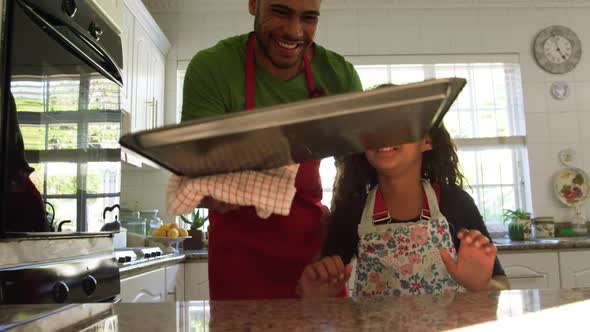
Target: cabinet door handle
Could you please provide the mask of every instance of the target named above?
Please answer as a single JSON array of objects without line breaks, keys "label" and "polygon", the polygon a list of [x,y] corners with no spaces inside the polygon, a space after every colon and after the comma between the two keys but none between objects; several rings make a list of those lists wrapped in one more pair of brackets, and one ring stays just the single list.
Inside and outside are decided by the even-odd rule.
[{"label": "cabinet door handle", "polygon": [[547,276],[543,275],[523,275],[521,276],[508,276],[509,279],[533,279],[544,278]]},{"label": "cabinet door handle", "polygon": [[157,118],[158,114],[158,100],[154,98],[153,115],[153,128],[156,128],[158,124]]},{"label": "cabinet door handle", "polygon": [[152,120],[151,125],[152,127],[146,129],[151,129],[156,127],[157,125],[157,112],[158,102],[156,98],[154,97],[151,98],[153,99],[146,102],[149,106],[151,110]]}]

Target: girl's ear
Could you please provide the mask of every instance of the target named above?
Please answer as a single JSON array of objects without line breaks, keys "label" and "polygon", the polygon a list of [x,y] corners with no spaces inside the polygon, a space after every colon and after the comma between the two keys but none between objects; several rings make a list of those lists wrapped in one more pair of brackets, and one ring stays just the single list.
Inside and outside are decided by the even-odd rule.
[{"label": "girl's ear", "polygon": [[423,139],[422,144],[422,152],[428,151],[432,150],[432,139],[430,135],[428,135]]}]

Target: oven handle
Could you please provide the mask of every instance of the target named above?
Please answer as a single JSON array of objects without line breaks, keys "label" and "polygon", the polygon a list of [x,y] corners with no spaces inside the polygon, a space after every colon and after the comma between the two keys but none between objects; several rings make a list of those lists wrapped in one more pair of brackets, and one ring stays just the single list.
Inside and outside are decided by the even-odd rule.
[{"label": "oven handle", "polygon": [[[120,70],[113,60],[105,50],[93,40],[65,22],[53,16],[46,16],[43,12],[39,12],[27,4],[22,1],[18,1],[25,12],[45,31],[74,51],[77,55],[81,57],[102,74],[119,85],[123,86],[122,76]],[[59,25],[67,27],[73,34],[98,54],[108,68],[105,68],[84,52],[72,41],[56,29],[49,21],[53,21]]]},{"label": "oven handle", "polygon": [[99,301],[99,303],[109,303],[114,304],[121,303],[122,299],[120,296],[121,295],[116,295],[116,296],[106,299]]},{"label": "oven handle", "polygon": [[[109,68],[104,70],[103,74],[107,75],[110,79],[115,81],[121,86],[123,86],[122,77],[121,73],[118,67],[108,53],[99,45],[92,39],[82,33],[73,27],[69,26],[68,27],[71,31],[85,43],[93,49],[98,53]],[[104,69],[99,65],[97,64],[100,69]],[[116,75],[112,75],[113,71]],[[89,58],[90,62],[93,60]],[[87,56],[84,54],[85,58]]]}]

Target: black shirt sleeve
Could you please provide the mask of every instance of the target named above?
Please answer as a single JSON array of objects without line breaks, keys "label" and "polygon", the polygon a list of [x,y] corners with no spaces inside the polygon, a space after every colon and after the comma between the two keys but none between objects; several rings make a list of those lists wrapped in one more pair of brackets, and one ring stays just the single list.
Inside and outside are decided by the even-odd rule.
[{"label": "black shirt sleeve", "polygon": [[[462,189],[444,186],[442,185],[440,195],[440,208],[441,212],[447,219],[450,225],[450,229],[455,248],[458,250],[460,246],[460,242],[457,236],[457,231],[463,228],[468,229],[472,229],[480,231],[483,235],[491,239],[482,217],[475,203],[470,195]],[[500,275],[505,276],[505,273],[497,257],[496,258],[493,271],[493,276]]]}]

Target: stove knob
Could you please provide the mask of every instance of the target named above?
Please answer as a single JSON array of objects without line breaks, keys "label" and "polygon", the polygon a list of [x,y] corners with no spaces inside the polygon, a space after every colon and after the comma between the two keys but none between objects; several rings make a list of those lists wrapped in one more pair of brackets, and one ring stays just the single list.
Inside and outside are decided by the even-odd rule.
[{"label": "stove knob", "polygon": [[119,257],[118,259],[118,263],[124,263],[126,262],[126,258],[124,257]]},{"label": "stove knob", "polygon": [[130,262],[131,260],[131,256],[125,256],[124,260],[125,258],[125,262]]},{"label": "stove knob", "polygon": [[82,283],[82,287],[85,293],[89,296],[94,293],[97,287],[97,283],[96,279],[93,276],[89,275],[87,277],[83,279]]},{"label": "stove knob", "polygon": [[144,258],[150,258],[151,256],[151,254],[149,253],[145,253],[144,256]]},{"label": "stove knob", "polygon": [[63,0],[61,8],[68,16],[72,17],[76,14],[77,8],[77,6],[75,0]]},{"label": "stove knob", "polygon": [[52,290],[52,294],[54,299],[56,303],[64,303],[67,298],[69,294],[69,288],[66,283],[62,281],[58,281],[54,286]]},{"label": "stove knob", "polygon": [[103,33],[102,29],[95,23],[93,22],[91,22],[89,26],[88,30],[90,34],[94,39],[98,41],[102,35]]},{"label": "stove knob", "polygon": [[160,256],[161,254],[161,252],[156,252],[155,254],[156,256]]}]

